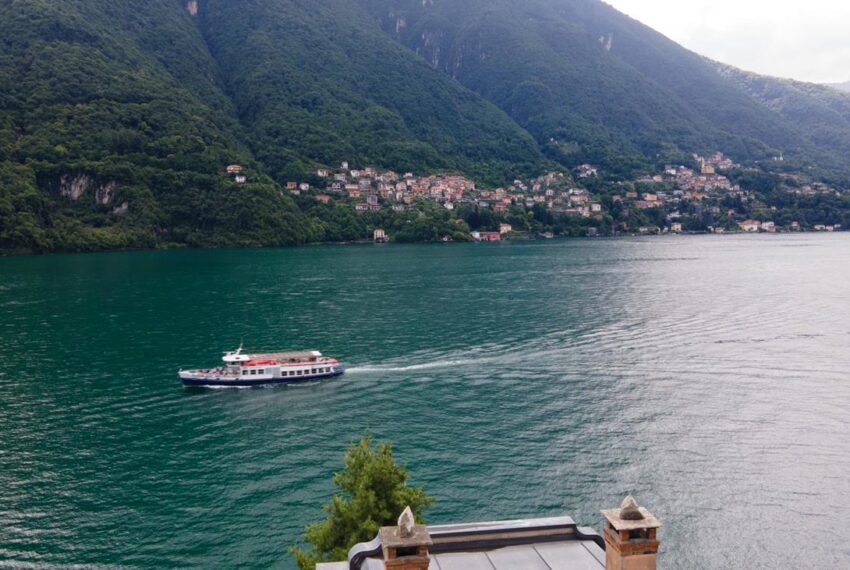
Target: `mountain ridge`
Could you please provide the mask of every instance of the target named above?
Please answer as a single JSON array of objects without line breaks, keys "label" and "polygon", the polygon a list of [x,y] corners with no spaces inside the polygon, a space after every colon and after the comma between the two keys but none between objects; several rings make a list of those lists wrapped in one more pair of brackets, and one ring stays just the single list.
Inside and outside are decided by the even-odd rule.
[{"label": "mountain ridge", "polygon": [[[831,88],[761,77],[703,58],[597,0],[424,0],[152,0],[139,6],[120,0],[16,1],[1,1],[0,60],[0,251],[84,251],[134,247],[288,245],[326,239],[325,224],[280,191],[285,180],[315,181],[316,168],[341,162],[421,172],[456,171],[492,186],[554,168],[569,169],[585,161],[601,165],[610,176],[622,178],[653,169],[663,163],[689,160],[690,153],[720,150],[743,162],[765,161],[784,153],[784,168],[811,168],[813,174],[838,183],[850,183],[850,97]],[[247,183],[239,186],[222,171],[228,163],[243,164]]]},{"label": "mountain ridge", "polygon": [[[814,129],[801,128],[775,109],[784,97],[800,102],[800,84],[756,76],[718,63],[686,49],[656,31],[596,0],[529,0],[523,3],[446,0],[440,2],[409,0],[358,0],[390,36],[498,105],[534,134],[540,143],[562,139],[568,148],[590,148],[577,158],[602,162],[617,162],[618,156],[627,155],[647,139],[658,144],[641,147],[643,155],[662,151],[663,143],[672,142],[683,151],[707,151],[715,147],[740,159],[766,160],[782,151],[799,164],[826,157],[830,168],[841,172],[836,178],[846,180],[850,174],[842,159],[850,149],[850,115],[839,115],[837,126],[846,130],[839,136],[824,134],[823,124]],[[524,85],[526,94],[546,102],[546,112],[532,118],[512,107],[512,90]],[[606,140],[618,145],[613,158],[592,146]],[[831,136],[839,149],[828,149],[816,141]],[[814,93],[812,104],[817,111],[823,110],[816,97],[832,97],[824,91]],[[606,98],[613,96],[618,104],[606,107]]]}]

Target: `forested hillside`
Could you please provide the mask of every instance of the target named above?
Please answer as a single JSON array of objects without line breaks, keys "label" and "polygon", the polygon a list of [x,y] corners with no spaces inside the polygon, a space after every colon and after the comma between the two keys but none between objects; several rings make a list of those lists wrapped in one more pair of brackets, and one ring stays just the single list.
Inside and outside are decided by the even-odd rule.
[{"label": "forested hillside", "polygon": [[[153,0],[141,3],[101,0],[32,1],[14,2],[5,0],[0,3],[0,91],[2,115],[0,127],[0,247],[9,250],[86,250],[127,247],[147,247],[165,243],[209,245],[286,244],[307,239],[305,222],[289,199],[283,198],[240,142],[242,131],[204,41],[182,4],[171,0]],[[254,183],[240,188],[219,174],[224,165],[236,161],[252,165]]]},{"label": "forested hillside", "polygon": [[598,0],[383,0],[358,0],[388,34],[420,54],[431,64],[497,104],[534,135],[551,157],[567,163],[586,160],[622,170],[661,154],[719,149],[741,160],[764,160],[781,152],[797,165],[818,163],[845,181],[850,179],[850,168],[844,160],[850,150],[850,115],[846,111],[850,99],[831,90],[735,72],[687,50]]},{"label": "forested hillside", "polygon": [[[698,152],[723,151],[742,163],[764,160],[783,152],[788,168],[804,169],[840,184],[850,182],[850,97],[834,89],[755,76],[702,58],[596,0],[151,0],[142,3],[123,0],[0,0],[0,251],[82,251],[137,247],[282,245],[329,239],[336,234],[312,208],[302,209],[281,188],[289,180],[315,181],[316,169],[341,162],[416,172],[455,171],[492,186],[554,168],[569,169],[584,161],[599,165],[611,176],[628,175]],[[242,164],[247,182],[238,185],[224,170],[229,163]]]},{"label": "forested hillside", "polygon": [[277,179],[302,176],[320,166],[337,164],[342,158],[354,163],[417,171],[448,169],[463,171],[493,184],[539,169],[542,157],[533,138],[499,109],[428,66],[425,62],[381,33],[373,21],[351,0],[209,0],[201,5],[199,15],[201,27],[224,77],[240,119],[250,134],[250,144],[259,159]]},{"label": "forested hillside", "polygon": [[[305,177],[318,166],[343,160],[421,170],[457,169],[489,181],[500,181],[516,173],[538,171],[543,161],[534,139],[494,106],[452,81],[388,38],[348,0],[320,0],[300,3],[287,0],[202,1],[154,0],[142,3],[100,0],[36,1],[0,1],[0,164],[0,249],[8,251],[73,251],[186,244],[194,246],[282,245],[323,239],[321,225],[307,219],[279,188],[285,177]],[[230,162],[245,165],[248,184],[238,185],[223,173]]]}]

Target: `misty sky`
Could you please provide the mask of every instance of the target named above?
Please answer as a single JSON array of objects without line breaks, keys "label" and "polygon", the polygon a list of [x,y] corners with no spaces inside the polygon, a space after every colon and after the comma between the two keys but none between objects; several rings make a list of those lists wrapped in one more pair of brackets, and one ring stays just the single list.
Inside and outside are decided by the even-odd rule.
[{"label": "misty sky", "polygon": [[850,0],[604,0],[619,10],[655,29],[688,48],[716,60],[758,73],[815,82],[841,82],[850,80]]}]

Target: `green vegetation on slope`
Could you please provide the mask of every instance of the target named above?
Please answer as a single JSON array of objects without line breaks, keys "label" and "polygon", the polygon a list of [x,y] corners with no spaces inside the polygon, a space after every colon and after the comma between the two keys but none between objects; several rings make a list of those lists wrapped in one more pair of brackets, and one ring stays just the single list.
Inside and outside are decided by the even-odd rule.
[{"label": "green vegetation on slope", "polygon": [[[0,251],[73,251],[174,245],[209,246],[285,245],[324,238],[319,223],[309,221],[280,190],[281,177],[303,176],[318,165],[346,159],[414,170],[458,169],[490,182],[539,169],[543,160],[534,140],[493,105],[439,74],[387,37],[348,0],[200,2],[200,13],[194,18],[183,1],[157,0],[140,4],[102,0],[71,0],[62,2],[0,2],[0,203]],[[225,165],[235,162],[245,166],[249,184],[238,186],[222,174]]]},{"label": "green vegetation on slope", "polygon": [[[336,212],[321,208],[300,209],[280,188],[283,181],[310,178],[317,168],[341,161],[424,173],[437,170],[460,171],[489,186],[540,172],[554,164],[597,163],[614,177],[650,170],[667,161],[680,163],[689,153],[721,150],[743,162],[769,159],[782,151],[786,159],[770,168],[807,172],[841,187],[850,183],[850,97],[834,89],[755,76],[705,60],[595,0],[199,0],[197,14],[190,13],[188,0],[155,0],[139,3],[111,0],[0,0],[0,247],[0,251],[85,251],[134,247],[284,245],[364,233],[363,222],[341,223]],[[229,162],[243,164],[248,183],[238,185],[222,171]],[[401,231],[407,240],[428,232]]]},{"label": "green vegetation on slope", "polygon": [[216,67],[187,14],[172,0],[156,0],[139,4],[101,0],[56,1],[0,2],[0,98],[0,248],[13,251],[94,250],[176,243],[195,245],[248,245],[296,243],[306,238],[303,217],[258,170],[253,183],[241,189],[218,174],[231,161],[253,164],[248,152],[238,143],[239,125],[229,112],[230,104],[219,87]]},{"label": "green vegetation on slope", "polygon": [[340,160],[404,170],[421,171],[449,169],[470,173],[483,181],[498,183],[540,168],[542,157],[533,138],[500,110],[433,69],[385,35],[351,0],[241,0],[209,0],[200,7],[201,27],[220,66],[240,118],[250,133],[251,149],[276,178],[304,177],[318,166],[336,164]]},{"label": "green vegetation on slope", "polygon": [[[550,156],[569,166],[586,161],[600,164],[610,171],[626,172],[659,159],[670,159],[678,153],[707,152],[719,149],[741,161],[768,159],[781,151],[798,166],[821,163],[837,179],[850,180],[850,165],[844,160],[850,150],[850,115],[845,110],[850,98],[824,88],[807,89],[769,78],[750,78],[762,84],[756,88],[725,72],[715,63],[691,52],[597,0],[443,0],[435,3],[416,0],[358,0],[391,36],[423,56],[431,64],[498,105],[534,135]],[[826,106],[831,108],[835,125],[830,129],[822,123]],[[790,99],[789,105],[776,105],[783,99]]]}]

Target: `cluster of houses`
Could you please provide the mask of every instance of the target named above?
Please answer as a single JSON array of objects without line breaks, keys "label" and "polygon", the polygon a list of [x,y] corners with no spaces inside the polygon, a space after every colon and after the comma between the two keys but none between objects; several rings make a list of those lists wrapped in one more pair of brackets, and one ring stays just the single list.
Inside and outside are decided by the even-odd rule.
[{"label": "cluster of houses", "polygon": [[797,195],[811,197],[818,195],[830,194],[839,192],[826,184],[820,183],[812,183],[810,184],[804,184],[803,186],[796,188],[790,188],[789,191]]},{"label": "cluster of houses", "polygon": [[474,241],[485,242],[501,241],[504,236],[512,233],[513,229],[510,224],[502,223],[498,232],[490,231],[472,231],[471,236]]},{"label": "cluster of houses", "polygon": [[[447,174],[424,176],[372,168],[352,168],[348,162],[342,162],[337,169],[319,168],[313,181],[319,183],[314,187],[310,183],[291,181],[285,183],[286,190],[295,195],[307,193],[321,203],[335,202],[347,204],[358,212],[374,211],[389,207],[398,212],[414,210],[419,202],[428,201],[438,204],[450,211],[461,205],[470,205],[503,213],[513,206],[540,207],[563,216],[602,220],[608,209],[602,203],[607,203],[618,224],[616,230],[641,233],[682,233],[684,215],[679,212],[696,209],[719,216],[736,217],[736,211],[719,207],[719,198],[736,197],[744,204],[755,198],[754,194],[743,189],[720,172],[742,167],[719,152],[706,157],[693,155],[697,168],[682,166],[666,166],[663,172],[628,182],[617,182],[623,189],[598,196],[579,186],[580,181],[600,175],[598,168],[590,164],[579,165],[571,173],[551,172],[530,180],[517,179],[505,187],[489,189],[479,188],[475,182],[461,175]],[[653,227],[629,228],[624,220],[634,210],[663,209],[666,214],[666,225],[662,228]],[[805,196],[836,191],[823,183],[804,183],[800,175],[786,174],[786,178],[794,178],[789,190]],[[737,224],[742,232],[777,232],[773,221],[744,220]],[[474,232],[472,238],[478,241],[497,241],[510,232],[510,226],[504,224],[499,232]],[[233,164],[226,167],[226,174],[239,184],[247,182],[241,165]],[[815,231],[838,231],[841,226],[815,226]],[[384,233],[375,233],[375,242],[389,239]],[[794,222],[787,229],[800,232],[800,223]]]},{"label": "cluster of houses", "polygon": [[636,184],[667,184],[676,188],[671,192],[649,192],[639,196],[634,192],[628,192],[619,199],[632,200],[635,208],[652,208],[678,204],[683,199],[699,202],[711,197],[726,195],[747,198],[747,193],[719,172],[720,169],[728,169],[740,166],[721,153],[706,158],[698,155],[693,156],[700,166],[699,171],[683,166],[666,166],[663,175],[647,176],[637,179]]},{"label": "cluster of houses", "polygon": [[[317,174],[318,178],[325,180],[325,187],[314,198],[319,201],[327,203],[336,198],[346,198],[356,211],[380,210],[383,204],[391,204],[394,211],[405,211],[412,208],[417,201],[428,200],[438,202],[450,210],[458,203],[474,199],[476,192],[476,186],[474,182],[462,176],[452,175],[417,177],[410,172],[401,174],[390,170],[381,172],[374,168],[350,169],[348,162],[343,162],[338,170],[333,172],[327,169],[318,169]],[[287,189],[295,195],[312,189],[306,183],[287,182]]]},{"label": "cluster of houses", "polygon": [[827,184],[819,182],[807,182],[798,174],[793,174],[785,173],[781,175],[784,180],[789,183],[787,187],[788,192],[799,196],[808,197],[813,197],[818,195],[835,194],[841,194],[841,192],[832,187]]},{"label": "cluster of houses", "polygon": [[[337,170],[319,169],[316,176],[325,181],[324,188],[314,189],[308,184],[291,181],[286,184],[287,190],[296,195],[315,189],[320,192],[313,197],[323,203],[343,199],[357,211],[379,210],[385,205],[390,205],[394,211],[405,211],[413,208],[417,202],[424,200],[435,202],[452,211],[460,204],[469,204],[503,213],[515,204],[531,208],[540,205],[559,215],[602,219],[605,210],[601,201],[585,189],[578,186],[576,180],[598,176],[598,168],[589,164],[581,164],[572,173],[550,172],[531,180],[516,179],[509,186],[492,189],[481,189],[471,180],[461,175],[433,175],[419,178],[410,172],[402,174],[390,170],[382,171],[373,168],[353,169],[344,161]],[[641,192],[632,190],[613,196],[613,200],[638,209],[674,207],[682,200],[698,201],[717,193],[746,196],[742,190],[716,170],[738,166],[718,152],[709,158],[695,157],[701,165],[699,172],[683,166],[667,168],[664,174],[638,179],[636,183],[670,183],[677,188],[673,191]]]},{"label": "cluster of houses", "polygon": [[[474,181],[459,175],[435,175],[419,177],[410,172],[400,173],[391,170],[383,171],[369,167],[360,169],[350,168],[349,162],[342,162],[337,170],[321,169],[316,171],[317,178],[324,181],[320,188],[313,188],[309,183],[290,181],[285,185],[287,191],[296,195],[313,191],[315,200],[325,203],[342,199],[359,212],[379,210],[386,204],[396,211],[406,211],[414,208],[416,203],[423,200],[438,203],[448,210],[454,210],[458,205],[468,204],[505,213],[512,205],[520,205],[530,208],[540,205],[559,215],[602,219],[604,208],[601,201],[576,184],[576,180],[598,176],[598,168],[589,164],[579,165],[572,174],[561,172],[550,172],[529,181],[518,179],[506,187],[491,189],[478,188]],[[716,169],[736,166],[731,160],[718,153],[710,158],[696,157],[702,166],[699,173],[685,167],[667,167],[665,174],[637,179],[637,183],[673,183],[679,188],[671,192],[645,192],[629,191],[612,197],[615,203],[621,202],[637,209],[659,208],[674,206],[683,199],[700,201],[714,191],[745,195],[738,186],[732,184],[725,176],[716,173]],[[237,183],[245,183],[245,178],[240,165],[227,166],[228,175],[232,175]]]},{"label": "cluster of houses", "polygon": [[[592,202],[589,192],[576,188],[570,175],[552,172],[529,181],[517,180],[507,187],[488,189],[479,188],[474,181],[460,175],[447,174],[419,177],[410,172],[401,174],[394,171],[380,171],[373,168],[353,169],[344,161],[337,170],[319,169],[316,174],[318,178],[325,181],[323,188],[315,189],[306,183],[288,182],[285,188],[294,195],[313,190],[319,191],[313,197],[322,203],[343,199],[357,211],[379,210],[385,205],[390,205],[394,211],[411,210],[418,201],[431,201],[439,204],[450,211],[462,204],[468,204],[502,213],[516,203],[530,208],[539,204],[563,213],[589,217],[595,213],[602,214],[602,204]],[[591,167],[590,171],[579,169],[579,176],[592,171],[595,176],[596,170]]]},{"label": "cluster of houses", "polygon": [[[778,229],[774,221],[759,221],[750,219],[739,223],[738,225],[742,232],[749,233],[776,233]],[[838,224],[833,225],[817,224],[812,227],[817,232],[833,232],[842,230],[842,226]],[[801,231],[801,224],[797,221],[793,221],[788,225],[788,230],[792,232],[797,232]]]},{"label": "cluster of houses", "polygon": [[698,200],[702,199],[708,194],[714,192],[722,192],[728,194],[742,194],[740,186],[734,184],[725,176],[717,173],[711,165],[703,165],[698,173],[689,168],[681,167],[669,168],[666,173],[670,181],[675,183],[689,198]]}]

